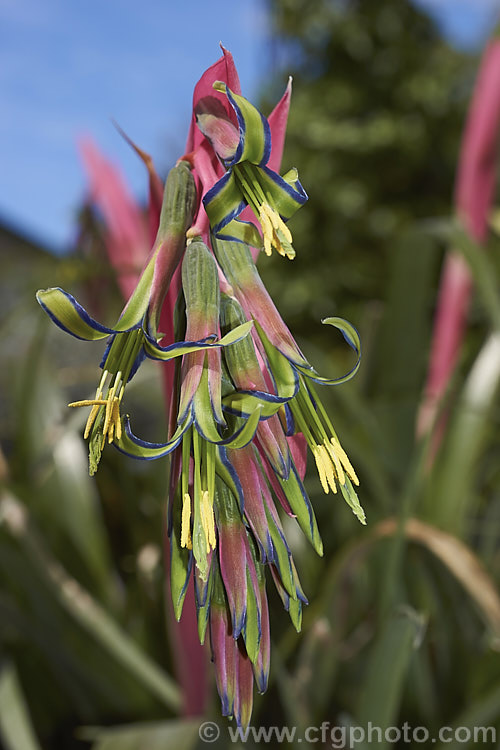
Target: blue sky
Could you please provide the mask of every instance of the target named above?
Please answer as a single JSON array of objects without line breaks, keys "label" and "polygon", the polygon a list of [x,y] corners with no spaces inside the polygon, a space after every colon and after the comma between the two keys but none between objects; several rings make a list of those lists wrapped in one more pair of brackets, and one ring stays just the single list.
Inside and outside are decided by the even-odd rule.
[{"label": "blue sky", "polygon": [[[113,116],[139,145],[152,154],[162,171],[182,152],[190,115],[192,88],[202,71],[219,56],[219,39],[234,53],[244,91],[251,99],[265,75],[267,31],[264,1],[242,2],[235,0],[84,0],[0,0],[0,217],[51,248],[62,249],[70,243],[74,230],[74,213],[85,193],[85,180],[75,146],[78,135],[91,134],[107,154],[120,163],[136,195],[145,196],[145,181],[142,166],[110,124]],[[500,0],[418,0],[419,4],[436,15],[446,32],[464,46],[478,45],[488,33]]]}]

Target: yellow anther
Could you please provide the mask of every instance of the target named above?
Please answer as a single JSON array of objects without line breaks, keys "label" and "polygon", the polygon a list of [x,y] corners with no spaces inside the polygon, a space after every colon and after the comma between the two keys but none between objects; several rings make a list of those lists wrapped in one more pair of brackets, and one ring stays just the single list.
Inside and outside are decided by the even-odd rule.
[{"label": "yellow anther", "polygon": [[122,435],[122,428],[120,416],[120,404],[124,390],[123,384],[117,397],[116,392],[120,386],[121,378],[120,372],[117,376],[113,385],[109,390],[105,399],[102,396],[103,389],[108,372],[106,372],[101,380],[94,399],[82,400],[70,403],[68,406],[73,407],[81,407],[92,406],[91,410],[86,423],[84,434],[84,439],[88,439],[98,414],[101,408],[105,406],[105,414],[104,423],[102,431],[103,436],[102,445],[104,445],[107,439],[110,444],[115,438],[120,439]]},{"label": "yellow anther", "polygon": [[202,525],[205,535],[207,550],[207,554],[211,549],[215,549],[216,545],[215,523],[213,507],[213,503],[207,490],[202,492],[200,511]]},{"label": "yellow anther", "polygon": [[259,216],[263,233],[264,249],[267,255],[271,255],[273,246],[278,253],[291,259],[296,255],[291,245],[292,241],[292,236],[289,229],[277,211],[264,202],[260,207]]},{"label": "yellow anther", "polygon": [[122,436],[122,425],[120,415],[120,411],[119,409],[121,398],[115,401],[114,408],[114,418],[116,437],[117,440],[120,440]]},{"label": "yellow anther", "polygon": [[327,450],[334,464],[339,483],[343,486],[345,483],[345,476],[344,469],[342,465],[340,457],[333,444],[327,441],[325,444]]},{"label": "yellow anther", "polygon": [[320,445],[315,445],[312,449],[321,484],[325,494],[329,494],[330,488],[335,495],[337,492],[337,474],[335,465],[333,462],[332,457],[324,444]]},{"label": "yellow anther", "polygon": [[337,492],[337,487],[336,482],[337,474],[336,476],[335,466],[332,462],[331,457],[324,444],[319,447],[319,451],[321,455],[325,470],[325,472],[328,483],[334,494]]},{"label": "yellow anther", "polygon": [[268,206],[262,205],[259,214],[259,218],[263,232],[264,250],[269,257],[272,253],[272,247],[274,235],[273,227],[270,219],[265,209]]},{"label": "yellow anther", "polygon": [[323,464],[322,457],[320,450],[320,446],[316,446],[312,449],[320,481],[325,494],[329,494],[329,490],[326,472]]},{"label": "yellow anther", "polygon": [[347,455],[339,442],[336,438],[332,437],[331,440],[331,450],[329,444],[327,444],[329,451],[337,465],[337,461],[340,461],[345,472],[354,484],[358,486],[359,484],[359,480],[353,468]]},{"label": "yellow anther", "polygon": [[181,528],[181,547],[189,549],[192,549],[192,543],[190,526],[191,512],[191,499],[189,493],[185,493],[183,497]]}]

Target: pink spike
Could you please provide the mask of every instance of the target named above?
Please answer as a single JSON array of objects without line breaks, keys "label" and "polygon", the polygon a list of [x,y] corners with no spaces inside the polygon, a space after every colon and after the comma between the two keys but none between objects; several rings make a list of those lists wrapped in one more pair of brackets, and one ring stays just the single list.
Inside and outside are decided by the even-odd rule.
[{"label": "pink spike", "polygon": [[269,116],[268,120],[271,130],[272,141],[271,154],[267,166],[278,173],[280,170],[286,132],[286,128],[289,111],[292,87],[292,78],[290,77],[284,94]]},{"label": "pink spike", "polygon": [[117,279],[124,298],[128,299],[135,287],[150,249],[150,245],[143,216],[135,201],[129,192],[125,182],[116,166],[104,157],[90,138],[80,140],[79,149],[89,178],[92,198],[103,214],[106,226],[106,245],[110,261],[117,275]]},{"label": "pink spike", "polygon": [[191,155],[191,159],[193,164],[194,169],[193,174],[197,184],[198,196],[200,196],[198,211],[193,226],[190,231],[191,236],[199,235],[208,245],[210,233],[210,224],[201,198],[215,183],[223,175],[224,170],[207,140],[203,137],[203,141],[199,146]]},{"label": "pink spike", "polygon": [[152,157],[138,146],[127,134],[116,121],[112,121],[120,134],[136,153],[143,162],[148,172],[149,178],[149,223],[151,244],[154,244],[158,229],[163,197],[164,186],[155,168]]},{"label": "pink spike", "polygon": [[221,46],[223,53],[222,57],[205,71],[195,87],[193,97],[193,113],[190,128],[186,145],[186,153],[194,151],[199,147],[204,139],[204,137],[197,127],[194,113],[197,104],[200,99],[207,96],[211,96],[216,98],[222,103],[230,118],[234,120],[234,114],[232,114],[232,109],[228,104],[226,96],[218,92],[213,89],[213,83],[218,80],[225,82],[231,90],[238,94],[241,93],[239,79],[233,59],[232,54]]},{"label": "pink spike", "polygon": [[[494,195],[498,149],[498,134],[500,130],[500,40],[494,38],[487,46],[482,61],[468,115],[462,143],[456,182],[455,198],[457,213],[473,239],[480,243],[485,241],[488,229],[488,218]],[[417,422],[417,434],[422,435],[431,428],[456,366],[464,333],[472,286],[469,269],[461,256],[451,252],[446,259],[442,273],[427,380]],[[437,451],[444,426],[443,422],[436,428],[433,450]]]},{"label": "pink spike", "polygon": [[89,179],[92,198],[103,214],[106,226],[106,245],[110,261],[117,275],[117,279],[123,295],[126,299],[132,294],[150,250],[150,245],[142,212],[129,192],[125,182],[117,167],[104,157],[90,138],[86,138],[79,141],[79,148]]},{"label": "pink spike", "polygon": [[297,470],[297,472],[301,480],[303,480],[305,476],[307,464],[307,443],[303,433],[297,433],[287,438],[293,461]]}]

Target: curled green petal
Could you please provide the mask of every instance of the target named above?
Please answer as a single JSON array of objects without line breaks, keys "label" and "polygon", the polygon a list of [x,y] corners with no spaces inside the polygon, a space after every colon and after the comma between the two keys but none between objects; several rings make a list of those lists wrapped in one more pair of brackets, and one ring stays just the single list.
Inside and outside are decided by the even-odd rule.
[{"label": "curled green petal", "polygon": [[347,321],[338,317],[330,317],[322,320],[323,324],[331,325],[337,328],[342,334],[344,338],[349,345],[355,352],[357,356],[356,362],[349,372],[343,376],[331,379],[320,376],[312,367],[308,368],[296,364],[297,369],[305,376],[320,384],[333,385],[344,383],[351,379],[359,369],[361,361],[361,344],[359,335],[355,327]]},{"label": "curled green petal", "polygon": [[111,334],[131,330],[140,326],[142,316],[136,317],[123,315],[114,327],[106,327],[94,320],[72,295],[59,288],[50,288],[45,290],[39,290],[36,295],[38,302],[51,318],[62,330],[82,340],[92,341],[105,338]]},{"label": "curled green petal", "polygon": [[117,448],[122,452],[132,457],[144,460],[152,460],[166,456],[174,450],[179,444],[185,431],[187,430],[191,423],[191,415],[183,424],[179,426],[170,440],[163,444],[147,442],[142,440],[134,435],[131,431],[128,416],[124,420],[124,428],[120,438],[115,438],[114,443]]}]

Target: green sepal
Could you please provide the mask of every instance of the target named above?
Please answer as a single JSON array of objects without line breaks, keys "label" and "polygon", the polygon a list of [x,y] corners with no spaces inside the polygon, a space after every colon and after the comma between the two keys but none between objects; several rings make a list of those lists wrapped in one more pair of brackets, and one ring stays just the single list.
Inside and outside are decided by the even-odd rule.
[{"label": "green sepal", "polygon": [[206,584],[208,588],[206,595],[205,603],[202,605],[197,604],[197,617],[198,633],[200,644],[204,644],[209,617],[212,594],[214,575],[213,571],[214,565],[212,556],[212,563],[209,570],[208,576],[208,580]]},{"label": "green sepal", "polygon": [[170,575],[171,593],[174,612],[177,621],[180,621],[190,575],[192,556],[189,549],[181,547],[180,543],[181,535],[182,498],[179,483],[176,488],[173,500],[172,515],[172,530],[170,536]]},{"label": "green sepal", "polygon": [[291,565],[291,558],[290,553],[278,528],[272,516],[267,508],[265,508],[266,516],[273,546],[275,551],[275,558],[274,562],[278,571],[284,588],[289,595],[291,599],[297,599],[297,595],[293,577],[293,573]]},{"label": "green sepal", "polygon": [[246,617],[245,625],[243,631],[243,636],[247,653],[252,664],[256,664],[258,658],[260,647],[261,634],[259,622],[259,607],[257,602],[252,580],[248,567],[247,568],[246,574],[247,582]]},{"label": "green sepal", "polygon": [[[250,373],[261,370],[257,357],[252,337],[246,337],[226,348],[224,355],[229,372],[235,382],[242,381],[246,373]],[[226,295],[222,295],[221,300],[221,325],[224,330],[230,330],[244,323],[246,320],[245,314],[240,304],[233,298]]]},{"label": "green sepal", "polygon": [[316,519],[312,506],[296,474],[294,469],[286,480],[276,475],[292,511],[296,518],[299,526],[319,556],[323,556],[323,546]]},{"label": "green sepal", "polygon": [[340,488],[343,496],[347,503],[351,508],[354,514],[363,525],[366,525],[366,518],[365,513],[359,501],[357,494],[353,488],[351,480],[346,476],[346,480],[344,485],[340,484]]},{"label": "green sepal", "polygon": [[182,264],[182,286],[186,303],[186,311],[188,318],[188,331],[190,327],[190,318],[194,319],[195,326],[201,323],[210,330],[215,330],[219,320],[219,304],[220,294],[217,265],[214,257],[203,241],[199,238],[195,238],[187,246]]},{"label": "green sepal", "polygon": [[196,430],[192,430],[193,450],[193,464],[194,468],[193,475],[193,500],[192,549],[199,576],[203,582],[207,581],[209,570],[209,551],[207,548],[207,541],[202,521],[201,506],[202,493],[205,488],[202,485],[200,470],[201,468],[201,443],[202,439]]},{"label": "green sepal", "polygon": [[224,441],[224,444],[232,449],[237,449],[245,447],[249,443],[251,442],[257,428],[259,422],[262,417],[262,411],[259,405],[252,414],[247,419],[244,426],[241,430],[236,432],[234,438]]},{"label": "green sepal", "polygon": [[207,358],[205,355],[201,377],[193,399],[192,405],[195,424],[196,428],[205,439],[213,443],[219,442],[221,438],[217,428],[209,390],[209,372]]},{"label": "green sepal", "polygon": [[298,633],[301,633],[302,617],[303,606],[300,599],[290,599],[289,601],[288,612],[292,623]]},{"label": "green sepal", "polygon": [[179,235],[184,236],[192,221],[196,207],[196,185],[188,162],[181,161],[169,171],[165,184],[163,199],[158,230],[155,245],[160,243],[172,236]]}]

